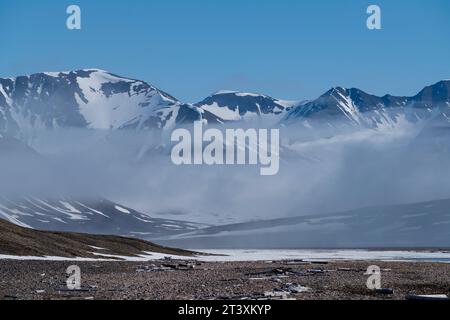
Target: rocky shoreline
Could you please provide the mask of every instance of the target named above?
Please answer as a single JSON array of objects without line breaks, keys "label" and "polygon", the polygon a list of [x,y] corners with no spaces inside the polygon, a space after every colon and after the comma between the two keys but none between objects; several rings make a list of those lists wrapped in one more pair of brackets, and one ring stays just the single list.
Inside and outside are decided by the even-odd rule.
[{"label": "rocky shoreline", "polygon": [[[356,262],[348,261],[336,262],[272,261],[250,262],[205,262],[167,259],[147,262],[102,261],[94,262],[0,260],[0,300],[36,300],[69,299],[94,300],[183,300],[243,300],[290,299],[302,300],[381,299],[403,300],[412,294],[421,295],[450,295],[450,264],[418,262],[376,262],[366,261]],[[380,266],[382,287],[390,290],[375,292],[366,288],[368,276],[366,272],[370,265]],[[81,270],[81,290],[69,290],[66,285],[66,268],[71,265],[78,265]]]}]

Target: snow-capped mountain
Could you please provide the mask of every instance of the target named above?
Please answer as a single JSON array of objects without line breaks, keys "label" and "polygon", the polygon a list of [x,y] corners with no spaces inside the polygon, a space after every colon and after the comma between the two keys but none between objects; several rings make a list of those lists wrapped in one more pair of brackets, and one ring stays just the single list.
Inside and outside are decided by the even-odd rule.
[{"label": "snow-capped mountain", "polygon": [[333,88],[315,100],[308,102],[289,111],[281,122],[288,124],[296,124],[301,123],[308,126],[312,122],[318,121],[324,124],[332,126],[338,125],[357,126],[361,126],[371,128],[376,128],[384,125],[393,126],[398,122],[403,120],[412,123],[422,120],[429,119],[440,114],[447,116],[450,115],[450,81],[446,80],[427,87],[412,97],[399,97],[390,95],[386,95],[382,97],[375,96],[355,88],[347,89],[340,87]]},{"label": "snow-capped mountain", "polygon": [[268,96],[254,93],[246,93],[231,91],[219,91],[194,105],[209,112],[226,121],[233,121],[266,116],[276,116],[282,114],[300,103],[296,101],[288,101],[278,100]]},{"label": "snow-capped mountain", "polygon": [[32,197],[9,198],[1,196],[0,201],[0,218],[23,227],[27,227],[42,230],[79,232],[97,234],[104,234],[139,237],[147,239],[196,230],[206,226],[200,224],[180,221],[152,218],[147,215],[122,205],[103,199],[79,200],[64,198],[47,199]]},{"label": "snow-capped mountain", "polygon": [[450,113],[450,80],[444,80],[425,88],[413,97],[400,97],[389,95],[378,97],[355,88],[347,89],[340,87],[333,88],[314,101],[292,101],[278,100],[265,95],[230,91],[220,91],[195,104],[182,103],[169,94],[143,81],[121,77],[106,71],[95,69],[85,69],[76,71],[39,73],[28,76],[21,76],[14,78],[0,78],[0,132],[6,133],[19,137],[25,137],[40,129],[65,128],[69,127],[111,130],[118,129],[144,130],[149,129],[166,129],[200,120],[212,123],[266,119],[275,123],[308,127],[314,127],[318,124],[332,127],[338,125],[354,127],[377,128],[384,126],[393,126],[402,121],[413,123],[442,114],[448,117]]},{"label": "snow-capped mountain", "polygon": [[126,128],[139,129],[164,128],[201,119],[204,115],[214,121],[213,116],[194,106],[182,103],[170,95],[142,81],[125,78],[97,69],[88,69],[75,71],[54,73],[39,73],[28,76],[21,76],[14,78],[0,79],[0,132],[7,132],[14,135],[25,135],[29,132],[38,129],[49,129],[61,127],[89,128],[94,129],[122,129]]}]

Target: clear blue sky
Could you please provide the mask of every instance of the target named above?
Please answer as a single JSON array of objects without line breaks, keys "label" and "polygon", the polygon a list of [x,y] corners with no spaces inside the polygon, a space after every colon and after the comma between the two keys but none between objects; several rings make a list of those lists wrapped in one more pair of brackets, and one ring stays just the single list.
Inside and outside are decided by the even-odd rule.
[{"label": "clear blue sky", "polygon": [[[254,0],[74,0],[0,0],[0,78],[43,71],[58,71],[82,68],[100,68],[122,75],[145,80],[187,102],[195,102],[220,89],[262,92],[279,98],[292,99],[314,98],[333,86],[355,86],[376,94],[392,93],[402,95],[414,94],[425,85],[450,77],[450,1],[445,0]],[[77,3],[82,9],[82,31],[70,31],[66,29],[66,6]],[[369,4],[381,5],[383,31],[369,31],[366,27],[366,9]]]}]

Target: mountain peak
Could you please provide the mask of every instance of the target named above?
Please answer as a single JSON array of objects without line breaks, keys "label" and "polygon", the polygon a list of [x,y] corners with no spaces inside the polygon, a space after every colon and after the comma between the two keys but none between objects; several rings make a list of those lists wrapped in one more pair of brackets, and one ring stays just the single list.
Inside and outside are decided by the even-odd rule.
[{"label": "mountain peak", "polygon": [[232,94],[238,93],[236,92],[238,91],[228,90],[219,90],[209,96],[221,95]]},{"label": "mountain peak", "polygon": [[229,90],[220,90],[214,93],[215,94],[210,95],[210,97],[223,95],[227,95],[241,97],[259,97],[271,99],[276,100],[272,98],[263,94],[252,92],[244,92]]},{"label": "mountain peak", "polygon": [[177,99],[153,86],[143,81],[122,77],[101,69],[92,68],[61,72],[52,72],[38,73],[27,76],[21,76],[7,80],[0,78],[0,131],[16,136],[32,132],[37,129],[65,128],[70,127],[108,130],[126,128],[142,129],[161,128],[175,121],[170,121],[177,117],[180,105]]},{"label": "mountain peak", "polygon": [[342,95],[354,95],[365,94],[369,95],[369,94],[360,89],[354,87],[350,88],[346,88],[341,86],[335,86],[330,89],[324,94],[321,96],[328,96],[338,93]]},{"label": "mountain peak", "polygon": [[420,104],[424,106],[428,106],[432,104],[450,103],[450,80],[442,80],[434,84],[426,87],[417,94],[413,99],[418,100]]},{"label": "mountain peak", "polygon": [[[345,88],[338,86],[332,88],[315,100],[290,110],[283,120],[292,123],[297,119],[319,119],[329,125],[333,126],[330,121],[335,122],[334,120],[339,119],[352,126],[366,126],[370,128],[374,128],[385,125],[391,126],[395,126],[401,118],[408,122],[416,123],[417,121],[429,119],[437,112],[450,114],[450,81],[443,80],[426,87],[415,96],[411,97],[394,96],[389,94],[381,97],[367,93],[357,88]],[[413,110],[413,112],[406,111],[406,108]]]},{"label": "mountain peak", "polygon": [[291,107],[290,102],[277,100],[271,97],[257,93],[231,91],[227,90],[221,90],[194,105],[217,116],[226,121],[234,121],[241,120],[245,118],[257,118],[263,115],[279,115],[287,109]]}]

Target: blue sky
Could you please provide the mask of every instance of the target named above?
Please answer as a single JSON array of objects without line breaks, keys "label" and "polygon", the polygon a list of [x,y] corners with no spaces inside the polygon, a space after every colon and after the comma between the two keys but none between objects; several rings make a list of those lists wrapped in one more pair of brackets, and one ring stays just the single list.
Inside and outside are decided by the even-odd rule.
[{"label": "blue sky", "polygon": [[[450,0],[341,0],[130,0],[126,1],[88,0],[0,0],[0,78],[43,71],[59,71],[83,68],[100,68],[122,75],[144,80],[187,102],[195,102],[220,89],[262,92],[275,97],[287,99],[301,99],[314,98],[333,86],[357,87],[376,94],[391,93],[401,95],[414,94],[425,85],[450,77]],[[80,5],[82,12],[82,31],[70,31],[66,29],[66,7],[71,4]],[[366,8],[371,4],[378,4],[382,10],[382,31],[371,31],[366,28]]]}]

